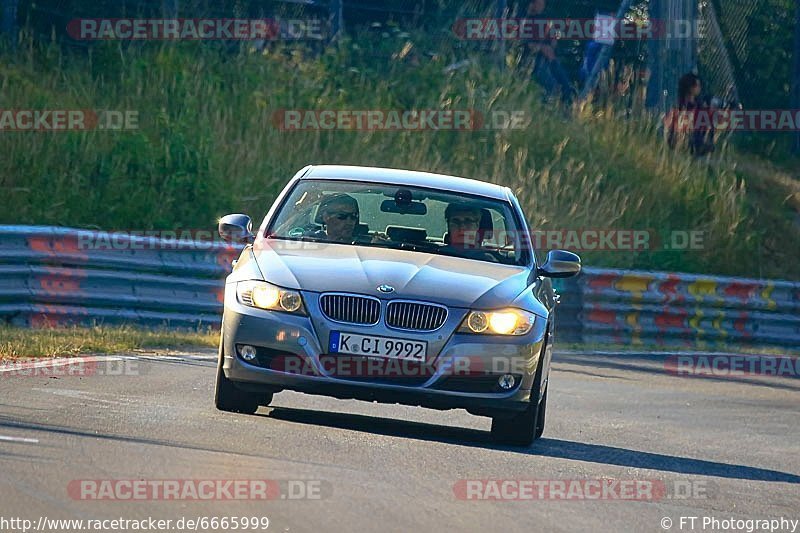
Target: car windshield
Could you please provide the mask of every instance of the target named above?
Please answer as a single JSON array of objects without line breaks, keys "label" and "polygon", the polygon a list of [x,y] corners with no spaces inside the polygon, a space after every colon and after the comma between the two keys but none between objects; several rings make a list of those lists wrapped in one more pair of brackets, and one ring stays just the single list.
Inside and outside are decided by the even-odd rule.
[{"label": "car windshield", "polygon": [[512,265],[526,265],[528,260],[512,205],[506,201],[423,188],[385,184],[323,179],[319,180],[300,180],[282,204],[266,232],[268,238],[312,241],[375,247],[382,247],[453,256],[482,261]]}]

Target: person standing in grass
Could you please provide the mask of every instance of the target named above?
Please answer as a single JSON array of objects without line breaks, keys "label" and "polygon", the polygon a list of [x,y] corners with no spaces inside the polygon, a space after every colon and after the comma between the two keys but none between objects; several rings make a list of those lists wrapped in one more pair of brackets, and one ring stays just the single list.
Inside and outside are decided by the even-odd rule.
[{"label": "person standing in grass", "polygon": [[678,145],[679,138],[687,138],[689,152],[696,156],[704,156],[714,151],[714,130],[711,122],[713,110],[701,99],[702,89],[702,83],[699,77],[692,73],[688,73],[680,78],[678,85],[678,99],[677,108],[670,112],[669,119],[668,143],[672,149]]},{"label": "person standing in grass", "polygon": [[556,53],[557,39],[550,35],[550,26],[546,24],[547,17],[545,16],[546,0],[531,0],[522,16],[526,19],[533,19],[539,21],[533,24],[535,35],[523,44],[523,62],[528,63],[533,63],[533,77],[544,89],[548,98],[560,92],[561,98],[565,104],[570,105],[575,97],[575,90]]}]

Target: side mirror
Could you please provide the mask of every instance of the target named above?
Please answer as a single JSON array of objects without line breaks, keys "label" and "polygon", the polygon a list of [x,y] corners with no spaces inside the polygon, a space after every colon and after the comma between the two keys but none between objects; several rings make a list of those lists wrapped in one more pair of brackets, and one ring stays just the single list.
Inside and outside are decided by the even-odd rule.
[{"label": "side mirror", "polygon": [[249,216],[242,214],[230,214],[220,218],[218,226],[218,231],[221,238],[226,242],[233,244],[248,244],[254,242],[254,236],[252,233],[252,221]]},{"label": "side mirror", "polygon": [[538,267],[537,275],[552,278],[567,278],[577,275],[581,270],[581,260],[579,256],[571,252],[560,250],[553,250],[548,253],[546,262],[542,265]]}]

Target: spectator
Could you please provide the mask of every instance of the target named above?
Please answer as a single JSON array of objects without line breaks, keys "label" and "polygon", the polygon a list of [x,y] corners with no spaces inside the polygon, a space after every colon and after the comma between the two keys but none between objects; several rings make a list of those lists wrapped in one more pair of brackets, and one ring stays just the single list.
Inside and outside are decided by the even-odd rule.
[{"label": "spectator", "polygon": [[693,155],[703,156],[715,151],[714,140],[714,131],[711,120],[711,108],[701,99],[702,89],[702,83],[699,77],[691,72],[681,77],[678,84],[678,100],[677,109],[670,113],[668,142],[671,148],[675,148],[678,144],[679,137],[687,137],[689,150]]},{"label": "spectator", "polygon": [[[523,61],[528,62],[533,62],[533,75],[537,82],[541,84],[548,97],[553,96],[560,89],[562,101],[570,106],[575,96],[575,90],[556,54],[557,40],[549,35],[549,28],[546,35],[537,35],[544,24],[535,24],[533,27],[536,33],[533,38],[524,44],[523,51]],[[528,4],[523,18],[530,19],[547,20],[544,12],[546,8],[546,0],[531,0]]]}]

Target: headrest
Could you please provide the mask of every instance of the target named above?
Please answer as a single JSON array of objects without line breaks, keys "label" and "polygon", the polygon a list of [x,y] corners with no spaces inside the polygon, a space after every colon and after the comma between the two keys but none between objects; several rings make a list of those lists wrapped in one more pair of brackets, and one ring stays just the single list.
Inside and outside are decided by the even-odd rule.
[{"label": "headrest", "polygon": [[481,215],[480,226],[479,230],[481,235],[481,240],[487,240],[492,239],[493,235],[493,221],[491,213],[488,209],[481,209]]}]

